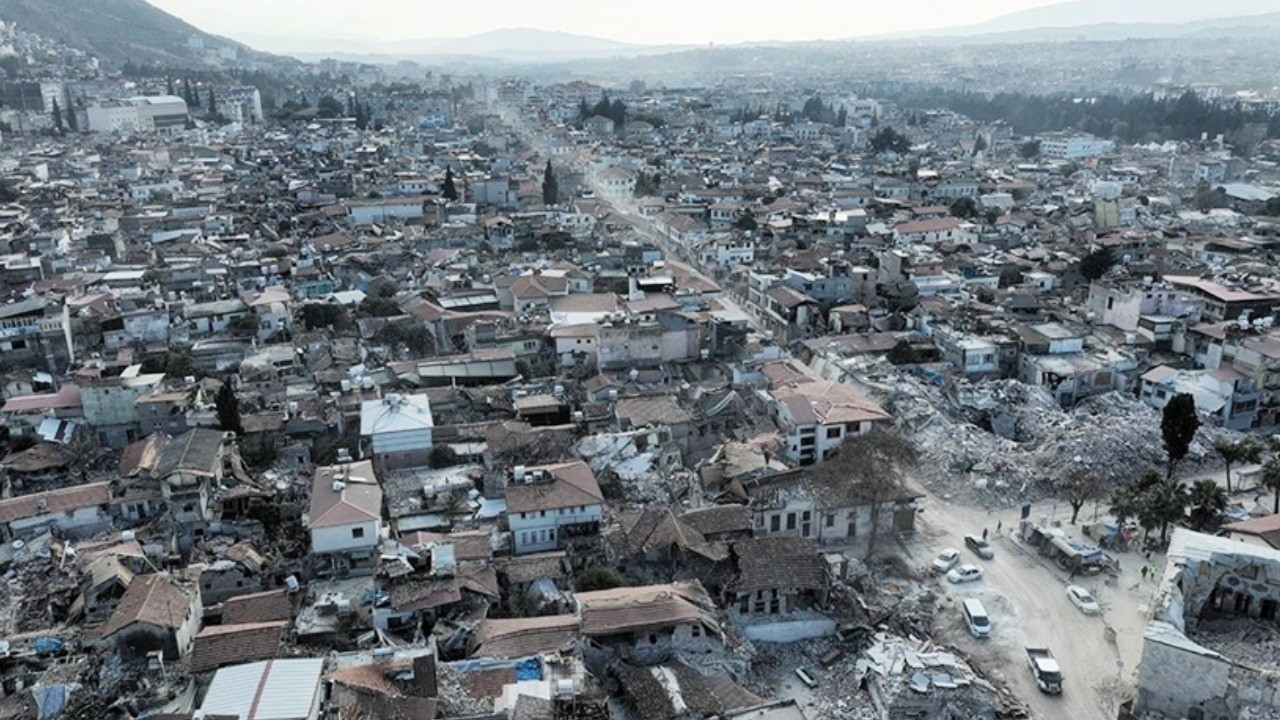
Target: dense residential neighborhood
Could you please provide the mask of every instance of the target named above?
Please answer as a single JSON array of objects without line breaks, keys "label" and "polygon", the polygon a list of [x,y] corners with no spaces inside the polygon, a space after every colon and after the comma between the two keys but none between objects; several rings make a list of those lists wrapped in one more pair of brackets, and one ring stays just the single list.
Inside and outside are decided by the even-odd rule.
[{"label": "dense residential neighborhood", "polygon": [[[736,72],[684,85],[578,72],[431,71],[412,62],[284,61],[192,30],[187,40],[137,63],[0,20],[0,719],[261,720],[712,720],[1119,718],[1280,718],[1280,212],[1280,95],[1273,87],[1169,79],[1143,84],[1136,99],[1092,102],[1061,126],[1002,109],[1051,106],[1028,95],[929,93],[867,78]],[[1156,106],[1168,135],[1131,128]]]}]

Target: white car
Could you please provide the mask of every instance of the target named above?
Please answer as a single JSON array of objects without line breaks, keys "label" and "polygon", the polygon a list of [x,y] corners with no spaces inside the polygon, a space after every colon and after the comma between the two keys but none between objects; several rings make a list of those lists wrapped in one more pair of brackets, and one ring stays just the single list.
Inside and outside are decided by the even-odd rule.
[{"label": "white car", "polygon": [[947,579],[954,584],[958,584],[980,580],[983,576],[983,571],[980,567],[970,564],[963,564],[947,573]]},{"label": "white car", "polygon": [[960,552],[954,548],[947,548],[939,554],[932,564],[932,569],[935,574],[945,574],[959,564],[960,558]]},{"label": "white car", "polygon": [[1072,585],[1067,587],[1066,591],[1068,598],[1083,614],[1090,615],[1098,614],[1100,611],[1100,607],[1090,593],[1085,589],[1079,586]]}]

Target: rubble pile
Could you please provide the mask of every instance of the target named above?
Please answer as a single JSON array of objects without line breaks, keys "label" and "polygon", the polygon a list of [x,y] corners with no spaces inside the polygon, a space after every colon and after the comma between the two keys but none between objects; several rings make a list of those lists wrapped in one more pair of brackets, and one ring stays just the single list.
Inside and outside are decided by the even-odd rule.
[{"label": "rubble pile", "polygon": [[[1009,504],[1032,500],[1051,490],[1053,481],[1070,473],[1085,471],[1097,473],[1113,484],[1122,483],[1148,470],[1164,470],[1165,456],[1160,430],[1160,413],[1130,396],[1115,392],[1089,398],[1069,410],[1062,409],[1046,389],[1011,380],[974,383],[961,382],[945,390],[908,375],[900,375],[893,384],[891,402],[905,431],[925,453],[918,479],[943,497]],[[1217,461],[1210,455],[1214,437],[1226,431],[1214,428],[1202,428],[1183,467],[1215,469]]]},{"label": "rubble pile", "polygon": [[1201,622],[1191,638],[1197,642],[1247,666],[1258,667],[1273,667],[1280,654],[1280,628],[1274,622],[1244,618],[1232,618]]}]

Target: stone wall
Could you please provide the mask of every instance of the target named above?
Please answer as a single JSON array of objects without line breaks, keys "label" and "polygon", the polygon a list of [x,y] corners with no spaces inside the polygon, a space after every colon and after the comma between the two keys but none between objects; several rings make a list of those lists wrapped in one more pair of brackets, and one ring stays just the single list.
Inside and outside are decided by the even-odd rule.
[{"label": "stone wall", "polygon": [[[1148,629],[1143,647],[1138,684],[1137,712],[1159,713],[1172,718],[1196,717],[1193,710],[1200,709],[1202,720],[1232,720],[1236,715],[1235,703],[1229,701],[1231,666],[1226,660],[1202,648],[1198,648],[1166,623],[1153,622]],[[1180,638],[1181,642],[1170,642],[1161,637],[1152,637],[1160,629]]]}]

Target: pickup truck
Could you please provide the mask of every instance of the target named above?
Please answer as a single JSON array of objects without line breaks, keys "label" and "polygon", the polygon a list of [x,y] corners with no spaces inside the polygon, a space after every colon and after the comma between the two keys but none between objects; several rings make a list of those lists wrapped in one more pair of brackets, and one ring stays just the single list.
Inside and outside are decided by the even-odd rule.
[{"label": "pickup truck", "polygon": [[1029,666],[1039,688],[1043,692],[1049,694],[1060,694],[1062,690],[1062,684],[1063,676],[1059,665],[1048,648],[1036,648],[1028,647],[1026,650]]}]

